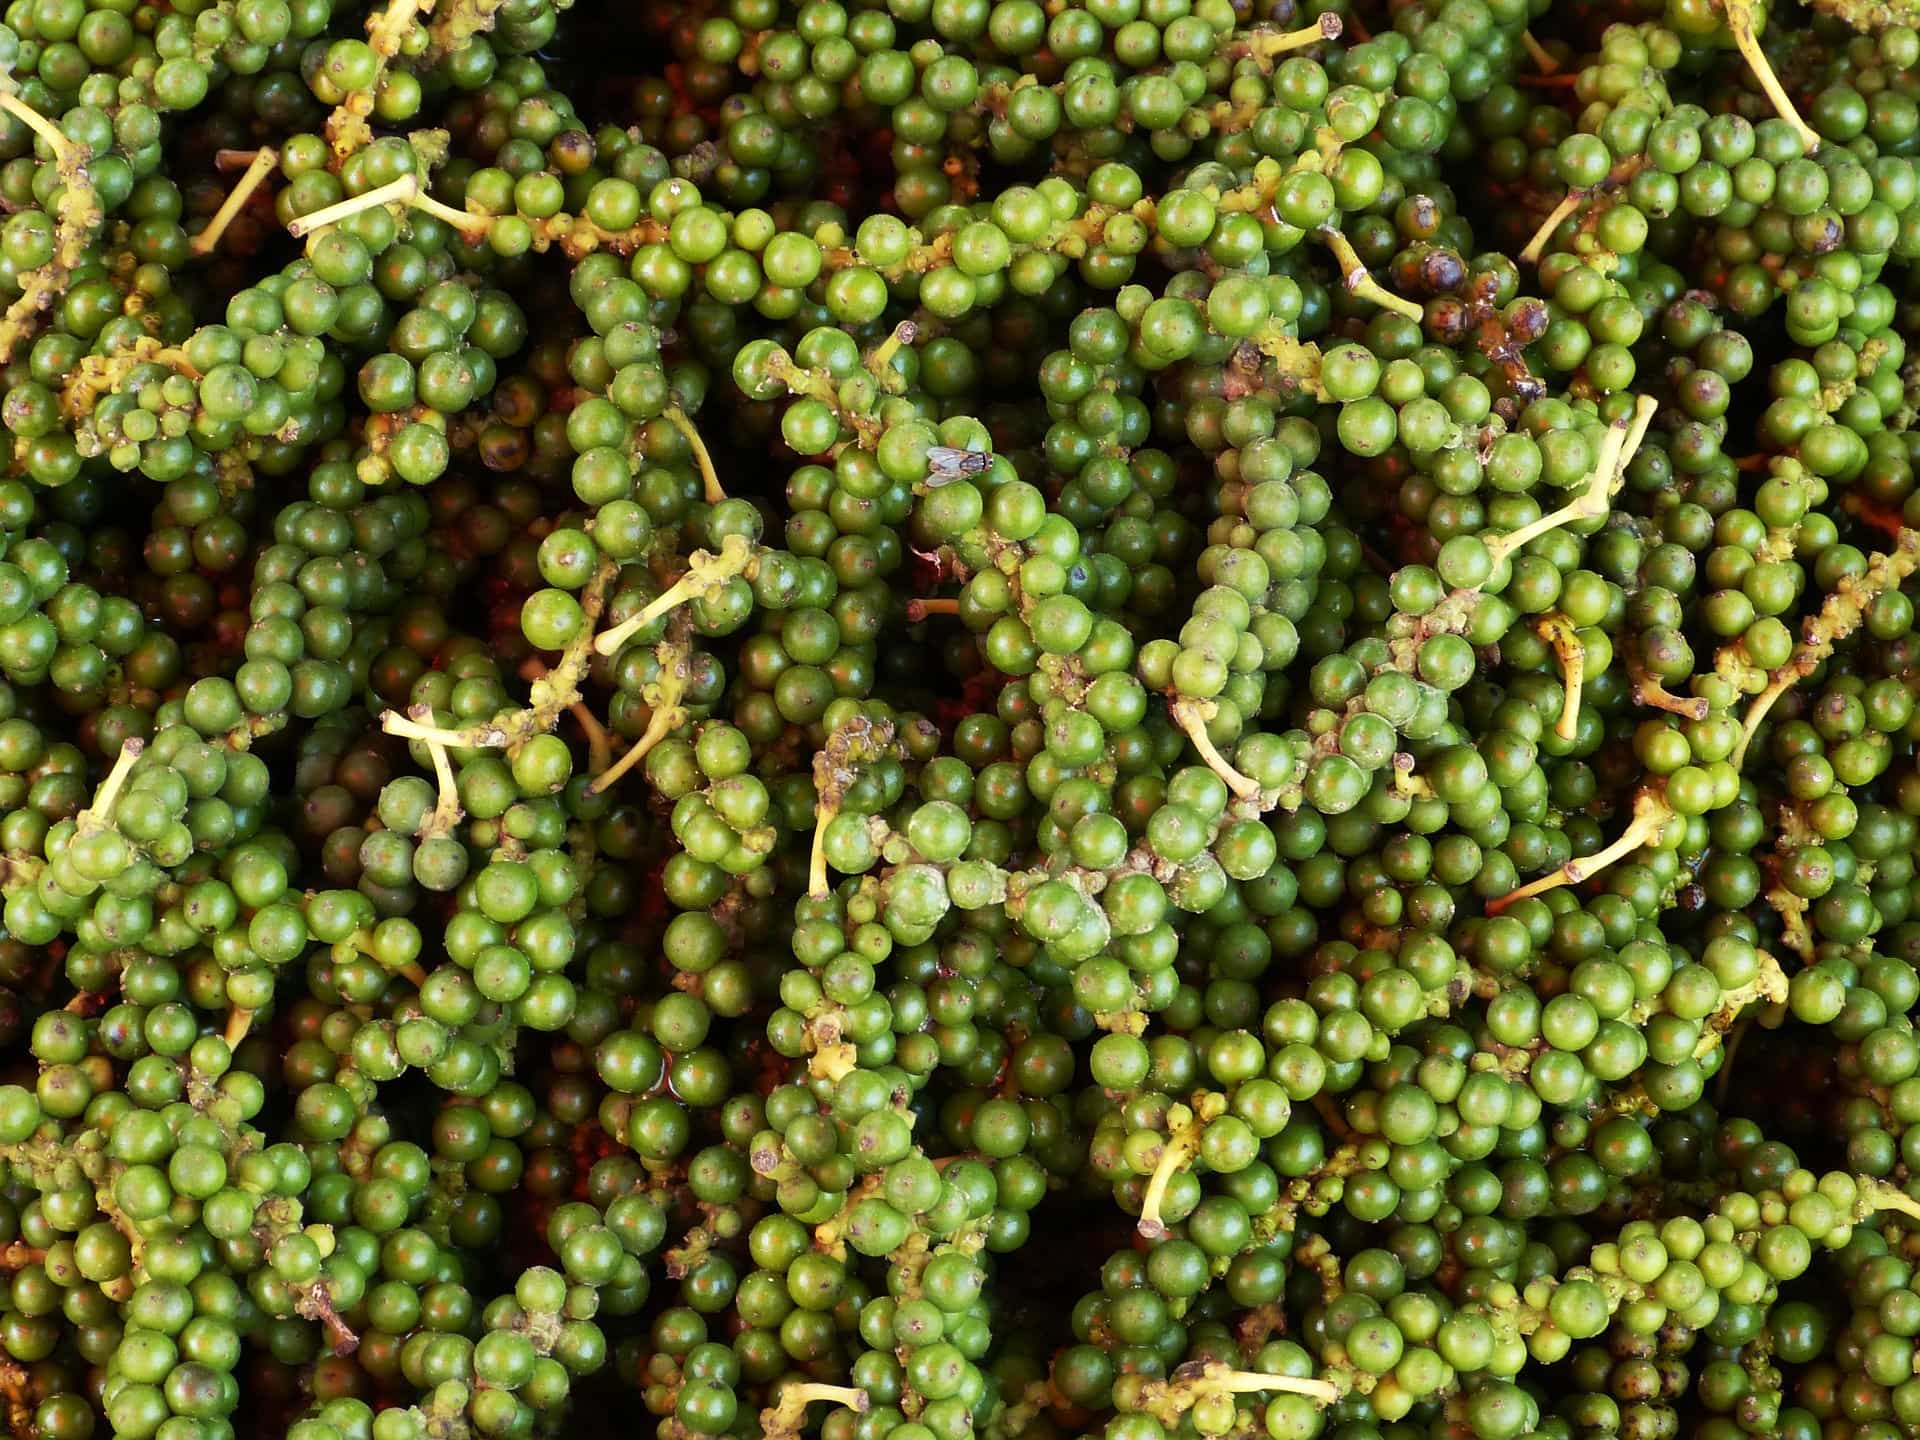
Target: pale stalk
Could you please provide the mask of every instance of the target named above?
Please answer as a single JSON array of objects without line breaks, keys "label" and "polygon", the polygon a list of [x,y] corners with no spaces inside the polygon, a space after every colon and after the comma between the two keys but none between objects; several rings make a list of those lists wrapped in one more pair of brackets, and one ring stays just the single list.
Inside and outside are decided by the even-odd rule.
[{"label": "pale stalk", "polygon": [[1598,852],[1571,860],[1557,870],[1487,903],[1485,910],[1490,915],[1496,915],[1520,900],[1588,879],[1639,848],[1656,840],[1674,813],[1661,792],[1650,788],[1639,791],[1634,798],[1633,818],[1621,836]]},{"label": "pale stalk", "polygon": [[709,505],[718,505],[728,497],[720,481],[709,451],[693,422],[677,404],[666,407],[662,415],[685,439],[693,453],[697,468],[702,476],[705,502]]},{"label": "pale stalk", "polygon": [[1333,1404],[1339,1397],[1338,1388],[1329,1381],[1305,1379],[1261,1372],[1230,1370],[1223,1373],[1209,1373],[1203,1376],[1196,1388],[1203,1391],[1228,1394],[1251,1394],[1279,1392],[1311,1396],[1323,1404]]},{"label": "pale stalk", "polygon": [[0,109],[20,120],[36,133],[49,147],[55,158],[63,164],[70,163],[77,149],[74,142],[51,121],[11,92],[0,92]]},{"label": "pale stalk", "polygon": [[1819,151],[1821,138],[1802,118],[1764,53],[1755,32],[1752,0],[1725,0],[1724,8],[1727,27],[1736,46],[1777,115],[1789,125],[1800,139],[1807,155]]},{"label": "pale stalk", "polygon": [[427,743],[436,778],[437,792],[435,807],[422,825],[421,836],[443,836],[449,834],[463,815],[457,784],[446,746],[430,739]]},{"label": "pale stalk", "polygon": [[819,1401],[840,1405],[865,1414],[870,1403],[867,1391],[853,1387],[814,1382],[805,1382],[787,1387],[782,1393],[783,1399],[793,1395],[803,1404]]},{"label": "pale stalk", "polygon": [[825,830],[839,813],[838,802],[816,801],[816,821],[810,846],[808,876],[808,893],[811,898],[820,899],[831,893],[824,841]]},{"label": "pale stalk", "polygon": [[1649,674],[1635,647],[1629,644],[1625,656],[1632,694],[1636,702],[1689,719],[1704,720],[1711,710],[1708,701],[1702,696],[1681,697],[1670,692],[1659,679]]},{"label": "pale stalk", "polygon": [[449,206],[426,193],[422,179],[415,174],[408,174],[365,192],[295,219],[286,227],[292,236],[300,238],[366,210],[393,203],[399,203],[428,214],[458,229],[469,232],[489,229],[491,218]]},{"label": "pale stalk", "polygon": [[146,741],[138,737],[129,737],[124,740],[113,766],[96,793],[92,803],[77,815],[75,821],[76,830],[84,834],[97,833],[111,826],[111,811],[144,750]]},{"label": "pale stalk", "polygon": [[1270,60],[1280,55],[1316,44],[1340,38],[1344,31],[1344,23],[1339,15],[1329,11],[1313,23],[1291,31],[1279,32],[1265,31],[1253,33],[1247,40],[1247,52],[1250,57],[1260,60]]},{"label": "pale stalk", "polygon": [[744,536],[737,533],[726,536],[718,555],[700,549],[689,557],[689,570],[634,616],[596,637],[593,648],[603,656],[614,656],[633,634],[680,605],[705,594],[747,569],[751,555],[751,546]]},{"label": "pale stalk", "polygon": [[1564,614],[1553,612],[1536,621],[1536,632],[1551,645],[1562,668],[1564,696],[1562,710],[1555,727],[1555,734],[1563,740],[1572,741],[1577,737],[1579,713],[1584,684],[1585,650],[1575,626]]},{"label": "pale stalk", "polygon": [[1373,278],[1346,237],[1332,226],[1322,226],[1318,233],[1332,252],[1341,270],[1344,287],[1352,295],[1399,314],[1418,323],[1424,321],[1424,308],[1417,303],[1389,292]]},{"label": "pale stalk", "polygon": [[580,726],[585,736],[588,749],[588,765],[590,773],[596,776],[608,769],[612,759],[610,734],[583,701],[575,701],[567,709]]},{"label": "pale stalk", "polygon": [[408,174],[382,185],[297,218],[288,223],[287,229],[294,238],[303,238],[314,231],[348,218],[357,213],[390,203],[410,201],[419,191],[419,182],[415,176]]},{"label": "pale stalk", "polygon": [[197,255],[208,255],[217,247],[225,232],[255,192],[279,163],[277,152],[266,146],[256,151],[246,169],[205,228],[190,241],[190,250]]},{"label": "pale stalk", "polygon": [[457,749],[479,749],[498,748],[506,743],[507,737],[500,727],[491,722],[455,730],[435,725],[422,718],[431,714],[430,707],[422,705],[413,707],[414,713],[408,716],[393,710],[384,711],[381,718],[383,731],[410,740]]},{"label": "pale stalk", "polygon": [[1530,58],[1541,73],[1551,75],[1559,71],[1561,65],[1532,34],[1530,30],[1522,30],[1521,41]]},{"label": "pale stalk", "polygon": [[422,189],[407,201],[410,206],[466,233],[484,232],[490,229],[493,218],[451,206],[436,199]]},{"label": "pale stalk", "polygon": [[1605,499],[1609,486],[1611,472],[1616,468],[1627,439],[1627,426],[1617,423],[1608,427],[1601,446],[1599,460],[1582,492],[1569,502],[1510,533],[1493,537],[1483,542],[1496,564],[1515,553],[1534,538],[1580,520],[1598,518],[1606,513]]},{"label": "pale stalk", "polygon": [[1894,1212],[1920,1221],[1920,1203],[1903,1190],[1888,1182],[1880,1181],[1868,1181],[1862,1187],[1861,1200],[1869,1212]]},{"label": "pale stalk", "polygon": [[680,701],[687,688],[684,671],[685,653],[669,645],[661,645],[654,654],[664,658],[660,664],[660,678],[653,703],[653,714],[647,715],[647,726],[628,751],[595,777],[588,787],[588,795],[603,795],[662,741],[687,722],[687,711]]},{"label": "pale stalk", "polygon": [[223,1037],[230,1050],[238,1047],[248,1035],[256,1012],[246,1009],[234,1009],[229,1012],[224,1028]]},{"label": "pale stalk", "polygon": [[588,794],[598,795],[603,793],[627,774],[638,764],[685,719],[685,710],[676,703],[666,703],[654,707],[645,731],[629,750],[610,766],[597,775],[588,787]]},{"label": "pale stalk", "polygon": [[912,344],[918,338],[919,328],[913,320],[902,320],[884,341],[871,352],[866,361],[868,372],[885,385],[893,373],[890,367],[895,356],[903,346]]},{"label": "pale stalk", "polygon": [[1196,1147],[1192,1140],[1183,1135],[1168,1139],[1143,1195],[1141,1212],[1136,1229],[1142,1237],[1152,1240],[1164,1237],[1168,1231],[1160,1213],[1170,1181],[1191,1159]]},{"label": "pale stalk", "polygon": [[1622,481],[1625,469],[1642,442],[1659,405],[1650,395],[1637,398],[1632,419],[1615,421],[1608,426],[1595,467],[1589,474],[1584,490],[1566,504],[1515,531],[1483,542],[1496,564],[1538,536],[1576,521],[1604,519],[1608,513],[1610,498]]},{"label": "pale stalk", "polygon": [[844,1406],[858,1414],[865,1414],[871,1406],[866,1390],[811,1381],[801,1381],[782,1386],[777,1403],[762,1410],[759,1417],[762,1440],[796,1440],[806,1424],[806,1412],[809,1402],[818,1401]]},{"label": "pale stalk", "polygon": [[1537,262],[1544,252],[1545,247],[1560,224],[1580,209],[1587,199],[1588,192],[1582,188],[1569,191],[1547,216],[1518,254],[1518,259],[1525,262]]},{"label": "pale stalk", "polygon": [[907,619],[911,622],[918,622],[932,615],[942,615],[957,616],[959,612],[959,600],[952,598],[910,599],[905,606]]},{"label": "pale stalk", "polygon": [[1240,772],[1219,753],[1207,731],[1207,724],[1217,709],[1212,702],[1184,698],[1174,701],[1170,708],[1171,717],[1189,739],[1205,764],[1241,799],[1252,799],[1259,795],[1261,788],[1258,782]]}]

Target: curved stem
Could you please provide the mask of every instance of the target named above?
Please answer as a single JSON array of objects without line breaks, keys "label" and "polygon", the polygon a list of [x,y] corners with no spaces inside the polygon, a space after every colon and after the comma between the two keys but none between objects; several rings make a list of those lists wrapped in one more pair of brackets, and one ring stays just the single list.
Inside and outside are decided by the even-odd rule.
[{"label": "curved stem", "polygon": [[437,741],[428,739],[427,744],[435,774],[437,789],[436,805],[422,825],[419,834],[422,839],[448,835],[463,815],[457,783],[446,747]]},{"label": "curved stem", "polygon": [[448,205],[436,199],[422,188],[406,200],[410,207],[421,211],[463,232],[486,232],[492,226],[492,218]]},{"label": "curved stem", "polygon": [[1496,915],[1520,900],[1587,879],[1641,847],[1657,839],[1673,812],[1661,791],[1647,787],[1635,795],[1633,819],[1621,836],[1598,852],[1571,860],[1557,870],[1487,903],[1485,910],[1490,915]]},{"label": "curved stem", "polygon": [[1626,440],[1626,428],[1622,425],[1609,426],[1601,447],[1599,461],[1589,477],[1587,488],[1571,501],[1510,533],[1494,537],[1484,542],[1495,563],[1517,552],[1534,538],[1580,520],[1596,518],[1590,498],[1597,489],[1604,495],[1605,476],[1615,467]]},{"label": "curved stem", "polygon": [[1571,742],[1577,735],[1579,714],[1584,682],[1585,648],[1573,623],[1563,614],[1556,611],[1541,617],[1536,623],[1537,632],[1552,646],[1563,671],[1564,700],[1562,710],[1555,727],[1556,736]]},{"label": "curved stem", "polygon": [[1788,665],[1773,673],[1764,689],[1756,696],[1743,720],[1740,736],[1730,759],[1736,770],[1744,768],[1745,754],[1756,732],[1770,710],[1797,682],[1800,676],[1794,666]]},{"label": "curved stem", "polygon": [[1183,698],[1174,701],[1170,707],[1170,713],[1175,722],[1188,737],[1205,764],[1242,800],[1258,797],[1261,788],[1258,782],[1241,773],[1225,759],[1214,745],[1207,731],[1207,724],[1217,709],[1212,702]]},{"label": "curved stem", "polygon": [[1246,54],[1258,60],[1270,60],[1280,55],[1316,44],[1340,38],[1345,28],[1341,16],[1329,11],[1313,23],[1291,31],[1280,32],[1264,31],[1253,34],[1246,42]]},{"label": "curved stem", "polygon": [[1521,43],[1538,70],[1545,75],[1553,75],[1561,69],[1560,62],[1552,56],[1529,30],[1522,30]]},{"label": "curved stem", "polygon": [[1897,1186],[1887,1181],[1868,1179],[1860,1182],[1860,1201],[1868,1213],[1890,1211],[1920,1220],[1920,1203]]},{"label": "curved stem", "polygon": [[1338,1388],[1330,1381],[1306,1379],[1261,1372],[1234,1370],[1215,1372],[1210,1369],[1198,1382],[1197,1389],[1208,1392],[1231,1394],[1253,1394],[1269,1392],[1281,1392],[1311,1396],[1324,1404],[1331,1404],[1339,1398]]},{"label": "curved stem", "polygon": [[783,1399],[789,1396],[796,1396],[802,1404],[818,1401],[833,1403],[852,1409],[859,1413],[866,1413],[870,1405],[869,1395],[865,1390],[849,1386],[840,1386],[816,1382],[803,1382],[788,1387],[783,1393]]},{"label": "curved stem", "polygon": [[1194,1141],[1184,1134],[1168,1140],[1152,1174],[1143,1197],[1141,1214],[1136,1227],[1139,1234],[1149,1240],[1163,1238],[1168,1231],[1160,1215],[1166,1192],[1173,1176],[1187,1164],[1196,1148]]},{"label": "curved stem", "polygon": [[145,741],[138,737],[129,737],[124,740],[113,766],[96,793],[92,803],[76,817],[76,830],[82,833],[97,833],[111,826],[111,813],[120,793],[145,749]]},{"label": "curved stem", "polygon": [[248,166],[207,225],[190,243],[190,250],[197,255],[208,255],[217,247],[225,232],[255,192],[280,162],[277,152],[266,146],[255,151]]},{"label": "curved stem", "polygon": [[1318,233],[1332,252],[1342,272],[1343,283],[1349,293],[1420,323],[1425,319],[1424,308],[1415,302],[1391,293],[1374,280],[1349,241],[1341,232],[1329,225],[1321,227]]},{"label": "curved stem", "polygon": [[1736,46],[1763,92],[1779,116],[1796,132],[1809,156],[1819,150],[1821,138],[1801,117],[1767,58],[1755,32],[1753,0],[1725,0],[1724,8],[1727,27]]},{"label": "curved stem", "polygon": [[11,92],[0,92],[0,109],[20,120],[47,144],[57,161],[63,165],[77,163],[78,147],[57,125]]},{"label": "curved stem", "polygon": [[599,795],[609,789],[645,759],[646,755],[685,720],[685,710],[676,703],[665,703],[654,707],[645,731],[629,750],[610,766],[598,774],[588,787],[588,794]]},{"label": "curved stem", "polygon": [[357,213],[390,203],[409,201],[418,194],[420,183],[416,176],[409,174],[297,218],[288,223],[287,229],[294,238],[303,238],[314,231],[346,219]]},{"label": "curved stem", "polygon": [[902,320],[894,329],[887,338],[870,353],[866,360],[866,368],[885,388],[895,374],[891,367],[893,359],[903,346],[911,345],[918,338],[919,326],[912,320]]},{"label": "curved stem", "polygon": [[596,637],[593,648],[604,657],[616,654],[632,635],[681,604],[704,595],[747,569],[751,558],[751,546],[745,536],[736,533],[726,536],[718,555],[702,550],[695,551],[689,559],[689,570],[634,616]]},{"label": "curved stem", "polygon": [[1649,674],[1636,648],[1629,644],[1625,656],[1632,697],[1638,703],[1692,720],[1704,720],[1711,710],[1708,701],[1702,696],[1681,697],[1670,692],[1659,679]]},{"label": "curved stem", "polygon": [[823,799],[816,802],[816,821],[811,841],[808,872],[808,893],[811,898],[819,899],[827,896],[831,890],[824,841],[826,830],[840,810],[838,801]]},{"label": "curved stem", "polygon": [[728,497],[719,479],[710,454],[698,430],[679,405],[675,404],[666,406],[662,416],[684,437],[692,451],[703,481],[705,502],[709,505],[717,505]]},{"label": "curved stem", "polygon": [[1580,493],[1566,504],[1511,533],[1484,541],[1496,564],[1539,535],[1580,520],[1605,518],[1611,497],[1621,482],[1625,468],[1643,439],[1659,406],[1650,395],[1637,398],[1633,416],[1609,423],[1596,463]]},{"label": "curved stem", "polygon": [[1536,262],[1541,258],[1547,244],[1561,223],[1577,212],[1586,201],[1588,192],[1582,188],[1570,191],[1550,212],[1516,257],[1523,262]]},{"label": "curved stem", "polygon": [[583,701],[576,701],[569,705],[568,710],[584,732],[588,749],[588,767],[591,774],[597,776],[606,770],[612,762],[611,739],[608,731]]},{"label": "curved stem", "polygon": [[381,721],[384,732],[410,740],[457,749],[489,749],[504,746],[508,738],[498,725],[490,723],[453,730],[427,723],[432,710],[426,705],[416,705],[408,716],[393,710],[383,712]]}]

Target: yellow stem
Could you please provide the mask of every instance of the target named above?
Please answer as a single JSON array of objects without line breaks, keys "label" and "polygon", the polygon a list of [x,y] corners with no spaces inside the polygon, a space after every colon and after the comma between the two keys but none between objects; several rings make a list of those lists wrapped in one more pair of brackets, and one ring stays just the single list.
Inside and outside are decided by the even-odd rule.
[{"label": "yellow stem", "polygon": [[1487,903],[1485,910],[1490,915],[1496,915],[1520,900],[1587,879],[1646,844],[1656,840],[1673,813],[1662,791],[1646,787],[1635,795],[1633,820],[1619,838],[1594,854],[1572,860],[1557,870]]},{"label": "yellow stem", "polygon": [[410,740],[459,749],[479,749],[498,748],[506,744],[507,737],[498,726],[491,724],[478,725],[459,730],[451,730],[426,722],[431,713],[430,706],[414,706],[411,716],[392,710],[384,711],[381,718],[383,731]]},{"label": "yellow stem", "polygon": [[266,146],[256,150],[245,171],[207,225],[190,243],[190,250],[197,255],[206,255],[217,247],[226,230],[254,193],[278,164],[279,158],[276,151]]},{"label": "yellow stem", "polygon": [[859,1413],[866,1413],[870,1405],[868,1393],[863,1389],[847,1386],[840,1386],[816,1382],[804,1382],[789,1386],[783,1393],[783,1397],[798,1396],[801,1404],[820,1401],[842,1405]]},{"label": "yellow stem", "polygon": [[1136,1227],[1139,1234],[1149,1240],[1163,1238],[1168,1230],[1160,1215],[1166,1192],[1173,1176],[1181,1170],[1192,1156],[1195,1146],[1190,1138],[1185,1134],[1169,1139],[1164,1146],[1161,1156],[1150,1178],[1143,1197],[1141,1214]]},{"label": "yellow stem", "polygon": [[647,728],[631,748],[609,767],[600,772],[588,787],[588,794],[600,795],[615,784],[644,759],[651,750],[685,719],[685,710],[676,703],[664,703],[653,708]]},{"label": "yellow stem", "polygon": [[31,129],[48,145],[56,160],[63,165],[72,163],[78,147],[53,122],[10,92],[0,92],[0,109],[16,117]]},{"label": "yellow stem", "polygon": [[1205,764],[1242,800],[1258,797],[1261,788],[1258,782],[1238,771],[1218,752],[1207,731],[1207,722],[1217,710],[1212,702],[1180,698],[1169,707],[1172,718],[1189,739]]},{"label": "yellow stem", "polygon": [[819,800],[816,805],[816,821],[810,846],[808,894],[816,899],[827,897],[831,890],[824,844],[824,837],[827,827],[839,813],[838,801]]},{"label": "yellow stem", "polygon": [[96,793],[93,802],[76,817],[76,829],[82,833],[96,833],[109,827],[111,823],[111,813],[118,797],[144,750],[146,741],[138,737],[129,737],[124,740],[113,766]]},{"label": "yellow stem", "polygon": [[1350,294],[1400,314],[1418,323],[1425,319],[1422,305],[1391,293],[1374,280],[1350,243],[1341,232],[1329,225],[1321,227],[1318,233],[1332,251],[1341,270],[1344,285]]},{"label": "yellow stem", "polygon": [[1767,58],[1755,34],[1753,0],[1724,0],[1726,24],[1736,46],[1763,92],[1778,114],[1798,135],[1807,154],[1817,153],[1821,143],[1819,135],[1803,120]]},{"label": "yellow stem", "polygon": [[1858,1181],[1861,1201],[1868,1213],[1879,1211],[1893,1211],[1914,1219],[1920,1219],[1920,1202],[1892,1183],[1873,1179]]},{"label": "yellow stem", "polygon": [[618,653],[630,636],[670,610],[717,587],[746,569],[751,557],[751,545],[742,534],[734,533],[725,538],[719,556],[701,549],[690,556],[690,569],[665,591],[632,617],[595,638],[594,649],[604,657]]},{"label": "yellow stem", "polygon": [[1544,252],[1545,247],[1560,224],[1579,210],[1586,200],[1588,192],[1583,189],[1570,190],[1548,215],[1519,253],[1518,259],[1525,262],[1537,262]]},{"label": "yellow stem", "polygon": [[575,701],[567,708],[585,733],[588,749],[588,771],[596,776],[607,769],[612,760],[610,736],[606,729],[583,701]]},{"label": "yellow stem", "polygon": [[1564,614],[1553,612],[1541,617],[1536,623],[1536,630],[1553,648],[1563,670],[1564,697],[1562,711],[1555,728],[1556,735],[1563,740],[1572,741],[1577,737],[1578,719],[1584,682],[1585,650],[1575,626]]},{"label": "yellow stem", "polygon": [[456,780],[446,746],[439,741],[430,739],[426,741],[436,778],[437,796],[434,809],[422,825],[420,832],[422,838],[444,836],[450,833],[463,814]]},{"label": "yellow stem", "polygon": [[1710,712],[1709,702],[1702,696],[1681,697],[1670,692],[1659,679],[1648,673],[1636,647],[1629,644],[1625,655],[1633,699],[1638,703],[1694,720],[1704,720]]},{"label": "yellow stem", "polygon": [[1658,402],[1652,395],[1642,395],[1636,398],[1633,416],[1628,434],[1614,467],[1615,473],[1609,480],[1609,490],[1617,489],[1623,477],[1625,469],[1635,456],[1649,430],[1658,409]]},{"label": "yellow stem", "polygon": [[1313,23],[1291,31],[1281,32],[1266,31],[1256,33],[1247,40],[1247,51],[1252,58],[1264,60],[1322,42],[1337,39],[1343,34],[1344,26],[1341,17],[1329,11]]},{"label": "yellow stem", "polygon": [[1253,1394],[1274,1391],[1312,1396],[1323,1404],[1331,1404],[1339,1398],[1338,1388],[1331,1382],[1249,1371],[1235,1370],[1216,1372],[1210,1371],[1201,1378],[1196,1388],[1216,1393],[1235,1394]]},{"label": "yellow stem", "polygon": [[913,320],[902,320],[890,334],[868,357],[866,361],[868,372],[885,384],[892,372],[890,367],[895,356],[903,346],[912,344],[918,338],[919,328]]},{"label": "yellow stem", "polygon": [[448,205],[436,199],[422,189],[406,200],[410,206],[465,232],[484,232],[491,228],[492,218]]},{"label": "yellow stem", "polygon": [[695,425],[677,404],[667,406],[663,416],[687,441],[703,480],[705,501],[709,505],[718,505],[727,498],[718,476],[709,451]]},{"label": "yellow stem", "polygon": [[224,1039],[230,1050],[237,1049],[249,1033],[255,1012],[247,1009],[234,1009],[229,1012],[224,1029]]},{"label": "yellow stem", "polygon": [[1765,688],[1753,701],[1742,724],[1741,734],[1730,759],[1736,771],[1743,768],[1746,752],[1758,728],[1770,710],[1801,678],[1799,671],[1790,663],[1772,674]]},{"label": "yellow stem", "polygon": [[1521,40],[1524,47],[1537,68],[1544,74],[1553,75],[1561,68],[1559,63],[1532,34],[1530,30],[1523,30]]},{"label": "yellow stem", "polygon": [[416,176],[407,174],[387,183],[295,219],[286,228],[294,238],[302,238],[314,231],[346,219],[357,213],[390,203],[410,201],[419,193],[420,183]]},{"label": "yellow stem", "polygon": [[905,606],[907,618],[911,622],[918,622],[932,615],[942,615],[957,616],[959,612],[959,601],[954,598],[910,599]]},{"label": "yellow stem", "polygon": [[1650,396],[1639,397],[1632,420],[1617,420],[1608,426],[1596,463],[1580,493],[1568,503],[1513,532],[1484,542],[1496,564],[1541,534],[1584,519],[1602,519],[1607,514],[1609,500],[1632,449],[1636,449],[1658,405]]}]

